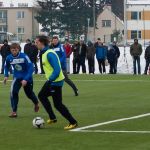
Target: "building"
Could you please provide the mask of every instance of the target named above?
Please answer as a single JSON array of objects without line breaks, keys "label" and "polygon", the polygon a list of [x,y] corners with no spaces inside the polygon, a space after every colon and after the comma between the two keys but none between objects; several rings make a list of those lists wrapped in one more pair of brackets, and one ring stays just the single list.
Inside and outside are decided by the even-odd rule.
[{"label": "building", "polygon": [[13,34],[18,40],[24,41],[28,38],[30,38],[30,39],[38,35],[39,31],[39,25],[35,19],[36,12],[36,8],[32,7],[34,6],[29,6],[28,3],[18,3],[17,6],[12,3],[11,2],[9,6],[7,5],[6,7],[1,1],[0,4],[0,32],[9,32]]},{"label": "building", "polygon": [[126,27],[125,31],[127,35],[127,40],[126,42],[130,44],[133,43],[133,39],[137,38],[141,44],[147,44],[150,40],[150,0],[128,0],[126,4]]},{"label": "building", "polygon": [[114,41],[114,40],[119,42],[119,43],[123,40],[123,36],[122,36],[124,28],[124,26],[123,21],[122,21],[112,12],[110,4],[109,6],[107,5],[108,6],[104,6],[103,11],[98,15],[96,28],[95,31],[95,39],[94,36],[93,26],[91,29],[89,26],[88,32],[88,36],[87,34],[88,40],[90,40],[94,41],[98,38],[101,38],[101,40],[107,43]]}]

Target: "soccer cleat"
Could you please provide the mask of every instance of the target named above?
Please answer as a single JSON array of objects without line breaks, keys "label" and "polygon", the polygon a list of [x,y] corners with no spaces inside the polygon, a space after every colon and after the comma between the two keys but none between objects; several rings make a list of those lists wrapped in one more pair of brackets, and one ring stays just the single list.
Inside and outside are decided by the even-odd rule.
[{"label": "soccer cleat", "polygon": [[57,122],[57,120],[56,119],[50,120],[52,119],[48,119],[47,122],[47,124],[52,124]]},{"label": "soccer cleat", "polygon": [[75,96],[78,96],[79,94],[78,88],[75,92]]},{"label": "soccer cleat", "polygon": [[34,107],[34,111],[37,112],[39,111],[39,105],[37,103]]},{"label": "soccer cleat", "polygon": [[77,123],[73,124],[70,124],[63,128],[66,130],[68,130],[76,128],[78,125]]},{"label": "soccer cleat", "polygon": [[17,113],[16,112],[12,112],[9,116],[11,118],[16,118],[17,117]]}]

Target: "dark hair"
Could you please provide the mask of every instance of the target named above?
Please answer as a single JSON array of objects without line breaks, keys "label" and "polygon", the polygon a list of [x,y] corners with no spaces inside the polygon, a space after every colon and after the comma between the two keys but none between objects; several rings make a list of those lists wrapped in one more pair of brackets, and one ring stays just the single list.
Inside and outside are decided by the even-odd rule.
[{"label": "dark hair", "polygon": [[31,42],[31,40],[30,39],[26,39],[26,42]]},{"label": "dark hair", "polygon": [[53,36],[52,40],[53,39],[57,39],[58,41],[58,36]]},{"label": "dark hair", "polygon": [[40,35],[35,38],[39,39],[40,42],[43,43],[44,46],[48,46],[50,42],[50,40],[48,36],[42,35]]},{"label": "dark hair", "polygon": [[3,44],[6,43],[8,43],[8,40],[6,39],[4,39]]},{"label": "dark hair", "polygon": [[10,45],[10,49],[13,49],[18,48],[20,52],[21,50],[21,48],[19,44],[17,43],[13,43]]},{"label": "dark hair", "polygon": [[97,40],[102,40],[99,38],[97,38]]}]

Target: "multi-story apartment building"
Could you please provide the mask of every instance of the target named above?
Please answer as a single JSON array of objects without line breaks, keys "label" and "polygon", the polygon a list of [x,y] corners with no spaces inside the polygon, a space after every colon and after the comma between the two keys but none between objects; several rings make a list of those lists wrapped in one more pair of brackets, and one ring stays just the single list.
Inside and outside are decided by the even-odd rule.
[{"label": "multi-story apartment building", "polygon": [[126,4],[126,30],[124,31],[127,31],[127,43],[133,43],[133,39],[137,38],[141,44],[147,44],[150,40],[150,0],[135,0],[137,1],[132,0],[128,0]]},{"label": "multi-story apartment building", "polygon": [[35,19],[34,16],[35,18],[36,13],[36,9],[33,7],[29,7],[27,3],[18,3],[17,7],[12,4],[11,3],[9,7],[2,4],[0,6],[0,32],[9,32],[13,34],[13,35],[17,37],[17,39],[24,41],[28,38],[30,38],[30,39],[38,35],[39,31],[39,25]]}]

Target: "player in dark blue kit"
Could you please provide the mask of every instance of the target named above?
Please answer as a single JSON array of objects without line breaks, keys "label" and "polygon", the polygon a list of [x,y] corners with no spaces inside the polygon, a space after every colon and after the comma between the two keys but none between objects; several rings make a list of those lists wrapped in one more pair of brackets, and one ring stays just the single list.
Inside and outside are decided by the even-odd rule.
[{"label": "player in dark blue kit", "polygon": [[37,112],[38,112],[39,109],[38,100],[36,96],[33,91],[33,81],[32,77],[33,69],[33,65],[30,60],[26,54],[20,52],[20,45],[16,43],[14,43],[10,46],[11,54],[7,56],[5,64],[4,73],[4,84],[6,84],[6,80],[7,82],[9,76],[8,71],[10,67],[11,66],[12,66],[14,70],[13,73],[13,81],[11,87],[11,93],[10,98],[11,102],[12,112],[9,117],[13,117],[11,118],[17,117],[17,107],[19,99],[19,98],[18,94],[21,87],[22,86],[26,95],[29,99],[31,99],[34,104],[34,111]]}]

